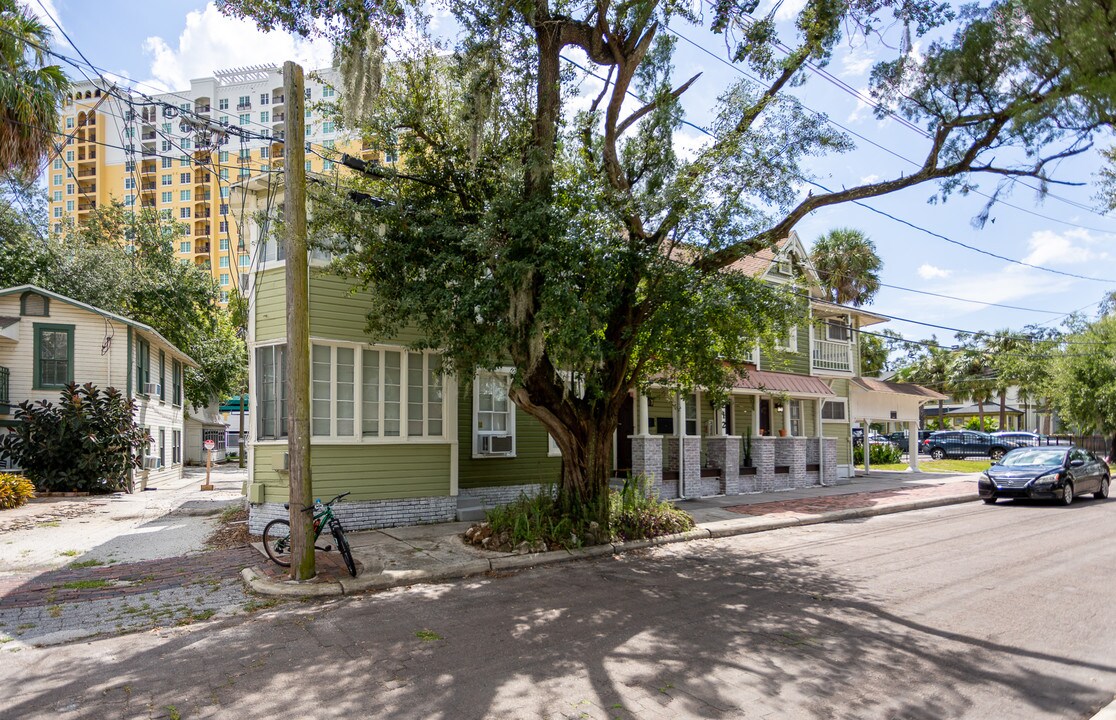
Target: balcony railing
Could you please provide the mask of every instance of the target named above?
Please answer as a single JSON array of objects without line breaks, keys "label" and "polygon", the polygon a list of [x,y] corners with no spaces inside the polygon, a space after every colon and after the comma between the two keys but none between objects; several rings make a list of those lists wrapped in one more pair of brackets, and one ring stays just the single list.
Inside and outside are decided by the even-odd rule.
[{"label": "balcony railing", "polygon": [[236,107],[238,111],[247,110],[251,109],[252,106],[250,102],[246,103],[239,103]]},{"label": "balcony railing", "polygon": [[843,371],[852,371],[852,345],[848,342],[834,341],[815,339],[813,343],[811,359],[812,367],[816,369]]},{"label": "balcony railing", "polygon": [[285,95],[282,94],[278,95],[272,95],[272,105],[282,105],[285,101]]}]

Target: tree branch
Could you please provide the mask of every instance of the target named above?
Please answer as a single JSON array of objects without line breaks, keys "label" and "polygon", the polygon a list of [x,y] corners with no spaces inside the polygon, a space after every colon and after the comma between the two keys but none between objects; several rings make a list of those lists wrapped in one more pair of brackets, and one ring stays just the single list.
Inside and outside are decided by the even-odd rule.
[{"label": "tree branch", "polygon": [[[617,135],[622,135],[626,130],[630,126],[641,118],[659,107],[662,103],[662,97],[645,105],[641,108],[633,113],[617,126]],[[698,73],[676,89],[669,93],[669,98],[676,99],[682,95],[703,73]]]}]

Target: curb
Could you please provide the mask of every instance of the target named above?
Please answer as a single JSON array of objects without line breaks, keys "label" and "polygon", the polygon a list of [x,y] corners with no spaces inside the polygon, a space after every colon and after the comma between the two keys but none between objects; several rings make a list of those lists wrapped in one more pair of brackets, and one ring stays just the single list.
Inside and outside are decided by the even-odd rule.
[{"label": "curb", "polygon": [[[892,505],[833,511],[812,517],[787,518],[754,522],[743,518],[711,522],[686,532],[642,540],[600,545],[567,551],[562,550],[477,560],[430,569],[384,571],[378,574],[321,583],[301,583],[271,580],[248,568],[241,570],[241,576],[248,589],[262,595],[285,597],[316,597],[345,595],[409,585],[457,579],[493,571],[516,570],[615,554],[652,547],[697,540],[752,534],[786,528],[843,521],[972,502],[980,499],[970,493],[963,496],[940,497]],[[1116,720],[1116,701],[1096,716],[1093,720]]]},{"label": "curb", "polygon": [[1116,720],[1116,698],[1112,702],[1099,710],[1089,720]]}]

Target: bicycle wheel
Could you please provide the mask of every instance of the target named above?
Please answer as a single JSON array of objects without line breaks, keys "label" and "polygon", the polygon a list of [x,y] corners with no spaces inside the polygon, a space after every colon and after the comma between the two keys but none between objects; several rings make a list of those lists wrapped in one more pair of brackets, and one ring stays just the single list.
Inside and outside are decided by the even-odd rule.
[{"label": "bicycle wheel", "polygon": [[333,535],[339,551],[351,576],[356,577],[357,571],[348,541],[342,529],[338,527],[333,529]]},{"label": "bicycle wheel", "polygon": [[268,557],[280,567],[290,567],[290,525],[288,520],[282,519],[276,519],[269,522],[265,527],[262,538],[265,551]]}]

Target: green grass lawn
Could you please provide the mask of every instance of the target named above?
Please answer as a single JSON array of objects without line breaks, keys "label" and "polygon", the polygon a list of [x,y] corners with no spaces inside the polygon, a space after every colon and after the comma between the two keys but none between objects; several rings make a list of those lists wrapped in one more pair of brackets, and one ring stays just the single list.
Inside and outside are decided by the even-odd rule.
[{"label": "green grass lawn", "polygon": [[[935,460],[920,457],[919,470],[923,472],[962,473],[980,472],[988,468],[991,464],[989,460]],[[892,464],[873,464],[870,469],[885,471],[905,471],[909,466],[905,463],[894,463]],[[863,465],[858,465],[857,469],[863,470]]]}]

